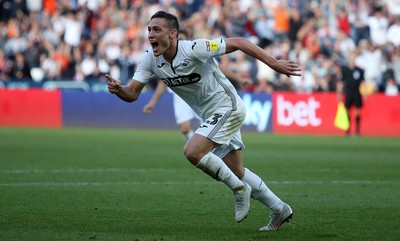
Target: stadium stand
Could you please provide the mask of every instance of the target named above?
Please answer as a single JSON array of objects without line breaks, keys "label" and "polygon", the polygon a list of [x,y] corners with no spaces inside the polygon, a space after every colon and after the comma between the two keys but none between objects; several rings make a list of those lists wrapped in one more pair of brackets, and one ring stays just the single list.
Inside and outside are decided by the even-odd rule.
[{"label": "stadium stand", "polygon": [[210,38],[240,36],[248,38],[278,58],[288,58],[302,64],[303,76],[289,78],[276,75],[265,66],[244,57],[235,55],[227,60],[232,70],[250,76],[254,82],[254,86],[243,91],[265,92],[269,93],[276,90],[302,93],[335,91],[337,81],[340,77],[340,66],[346,64],[348,53],[357,51],[357,64],[365,70],[365,78],[369,92],[397,94],[400,86],[400,1],[344,0],[333,1],[323,0],[293,0],[271,1],[241,0],[237,1],[205,0],[190,1],[96,0],[5,0],[0,2],[0,81],[4,83],[11,81],[41,82],[47,80],[57,81],[64,80],[80,82],[105,82],[104,74],[109,73],[120,80],[129,80],[142,52],[149,47],[147,39],[147,21],[154,12],[161,9],[174,13],[182,20],[182,28],[188,29],[195,38]]}]

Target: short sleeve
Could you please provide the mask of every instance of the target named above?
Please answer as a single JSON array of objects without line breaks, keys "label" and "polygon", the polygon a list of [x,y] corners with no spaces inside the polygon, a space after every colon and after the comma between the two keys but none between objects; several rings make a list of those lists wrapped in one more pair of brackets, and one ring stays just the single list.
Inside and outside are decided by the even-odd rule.
[{"label": "short sleeve", "polygon": [[146,84],[149,80],[150,78],[153,74],[150,61],[151,62],[150,54],[147,50],[141,57],[141,59],[136,70],[132,79],[136,80],[144,84]]},{"label": "short sleeve", "polygon": [[222,39],[207,40],[209,39],[201,39],[193,40],[192,43],[192,47],[193,55],[201,61],[206,63],[207,59],[225,54],[226,50],[226,45],[225,41],[221,38]]}]

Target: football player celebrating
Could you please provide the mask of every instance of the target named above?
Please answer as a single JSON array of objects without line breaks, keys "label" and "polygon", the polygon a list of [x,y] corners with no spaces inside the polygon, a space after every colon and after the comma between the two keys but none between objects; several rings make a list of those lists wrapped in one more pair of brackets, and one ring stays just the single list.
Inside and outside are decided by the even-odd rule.
[{"label": "football player celebrating", "polygon": [[291,61],[283,60],[278,60],[264,52],[261,48],[244,38],[239,37],[213,40],[199,39],[191,41],[179,40],[179,22],[175,16],[160,10],[152,16],[148,28],[148,37],[151,47],[143,54],[137,69],[131,81],[126,86],[122,86],[120,81],[106,75],[108,79],[108,90],[124,101],[131,102],[137,100],[142,90],[153,74],[157,75],[167,86],[187,103],[204,122],[199,127],[185,145],[184,150],[185,157],[195,166],[213,178],[224,183],[233,191],[235,207],[235,221],[240,222],[246,218],[250,210],[250,196],[266,205],[271,211],[269,223],[259,230],[275,230],[292,217],[293,213],[289,205],[284,202],[269,189],[261,178],[243,166],[242,153],[244,146],[241,136],[240,129],[245,119],[246,111],[242,100],[237,93],[234,87],[221,71],[213,57],[231,53],[238,50],[261,61],[276,71],[282,74],[299,76],[301,71],[297,64]]}]

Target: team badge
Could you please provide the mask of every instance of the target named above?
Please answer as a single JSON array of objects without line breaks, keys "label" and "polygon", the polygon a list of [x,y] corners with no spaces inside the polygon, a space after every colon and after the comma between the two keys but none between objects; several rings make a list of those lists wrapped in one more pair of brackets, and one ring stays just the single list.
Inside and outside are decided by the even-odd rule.
[{"label": "team badge", "polygon": [[206,41],[207,51],[214,51],[218,50],[219,46],[217,42],[213,41]]}]

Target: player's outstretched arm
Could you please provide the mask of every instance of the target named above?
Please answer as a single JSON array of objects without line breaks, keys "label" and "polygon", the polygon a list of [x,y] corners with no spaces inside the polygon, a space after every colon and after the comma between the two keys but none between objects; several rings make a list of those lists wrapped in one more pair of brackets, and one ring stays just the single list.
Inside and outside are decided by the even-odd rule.
[{"label": "player's outstretched arm", "polygon": [[158,81],[158,83],[154,93],[150,101],[144,106],[143,111],[145,113],[151,113],[154,109],[155,106],[158,102],[160,98],[163,94],[166,91],[167,87],[165,83],[161,81]]},{"label": "player's outstretched arm", "polygon": [[298,64],[292,61],[286,60],[277,60],[272,56],[268,54],[261,48],[255,44],[244,38],[240,37],[229,38],[225,39],[226,45],[226,54],[239,50],[261,61],[279,73],[284,74],[288,76],[292,75],[297,76],[301,76],[301,70],[298,65]]},{"label": "player's outstretched arm", "polygon": [[127,102],[132,102],[137,100],[139,96],[145,85],[145,84],[139,82],[135,80],[130,81],[129,85],[123,86],[121,85],[121,81],[117,80],[110,76],[110,75],[106,74],[105,76],[108,80],[108,88],[109,92],[116,95],[121,99]]}]

